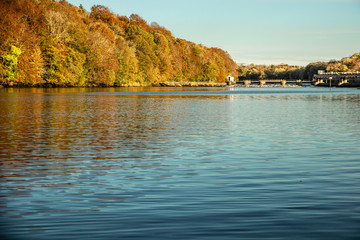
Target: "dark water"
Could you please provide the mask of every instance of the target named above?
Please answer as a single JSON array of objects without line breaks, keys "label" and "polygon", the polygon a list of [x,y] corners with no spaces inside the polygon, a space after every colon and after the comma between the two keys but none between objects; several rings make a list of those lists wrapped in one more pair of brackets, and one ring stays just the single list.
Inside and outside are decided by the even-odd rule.
[{"label": "dark water", "polygon": [[145,88],[141,89],[0,89],[0,178],[1,236],[11,239],[304,239],[360,239],[360,90],[348,89],[293,88],[186,89],[189,90]]}]

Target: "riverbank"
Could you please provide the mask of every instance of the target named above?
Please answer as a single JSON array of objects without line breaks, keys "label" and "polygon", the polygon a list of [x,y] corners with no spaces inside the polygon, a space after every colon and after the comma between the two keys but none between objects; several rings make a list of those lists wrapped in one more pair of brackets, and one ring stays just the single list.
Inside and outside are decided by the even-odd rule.
[{"label": "riverbank", "polygon": [[[309,86],[293,85],[288,85],[290,84],[285,85],[273,84],[270,84],[266,85],[235,85],[231,87],[248,88],[294,88],[309,87]],[[313,85],[309,85],[311,86]]]},{"label": "riverbank", "polygon": [[229,86],[225,83],[222,83],[206,82],[160,82],[158,85],[158,86],[163,87],[222,87]]},{"label": "riverbank", "polygon": [[266,85],[241,85],[237,84],[233,85],[228,85],[225,83],[211,83],[183,82],[182,83],[176,82],[165,82],[167,83],[162,83],[150,85],[132,84],[125,84],[110,86],[99,86],[95,85],[77,86],[62,86],[44,85],[28,86],[24,85],[6,86],[0,85],[0,89],[3,88],[97,88],[120,87],[127,88],[134,87],[174,87],[178,88],[197,87],[221,87],[250,88],[294,88],[305,87],[307,86],[291,85],[268,84]]},{"label": "riverbank", "polygon": [[274,87],[278,88],[279,87],[284,88],[282,87],[291,88],[304,87],[299,85],[293,84],[284,84],[286,85],[278,84],[256,84],[252,85],[244,84],[237,84],[229,85],[226,83],[221,83],[201,82],[162,82],[157,86],[164,87],[240,87],[261,88],[265,88]]},{"label": "riverbank", "polygon": [[61,85],[41,84],[29,86],[27,85],[0,85],[0,88],[72,88],[76,87],[75,88],[79,87],[80,88],[84,87],[89,88],[113,87],[222,87],[229,86],[225,83],[207,82],[163,82],[152,84],[143,84],[135,82],[136,83],[117,84],[110,86],[103,85],[89,84],[83,86]]}]

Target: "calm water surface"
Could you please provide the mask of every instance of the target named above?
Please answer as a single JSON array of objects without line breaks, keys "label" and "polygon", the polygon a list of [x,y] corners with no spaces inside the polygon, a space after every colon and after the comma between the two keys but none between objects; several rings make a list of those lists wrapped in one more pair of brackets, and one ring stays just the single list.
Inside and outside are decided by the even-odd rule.
[{"label": "calm water surface", "polygon": [[282,88],[188,89],[184,91],[168,88],[111,89],[0,89],[0,210],[1,236],[10,239],[255,239],[360,239],[360,89]]}]

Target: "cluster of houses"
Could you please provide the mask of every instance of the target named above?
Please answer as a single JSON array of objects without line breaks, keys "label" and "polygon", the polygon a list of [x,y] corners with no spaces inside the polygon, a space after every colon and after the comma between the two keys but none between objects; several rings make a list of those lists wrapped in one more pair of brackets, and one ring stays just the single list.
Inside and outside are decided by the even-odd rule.
[{"label": "cluster of houses", "polygon": [[[355,72],[326,72],[323,70],[319,70],[318,73],[313,76],[311,83],[312,84],[316,86],[333,87],[360,87],[360,68],[359,71]],[[226,80],[227,84],[228,85],[232,85],[236,84],[235,78],[231,75],[229,75]],[[284,85],[281,80],[266,80],[266,82],[270,83],[279,82]],[[258,80],[260,81],[247,81],[251,83],[252,82],[261,84],[262,81]],[[294,82],[297,84],[305,83],[303,81],[299,80]],[[288,81],[282,80],[288,83],[292,83],[295,81]],[[240,81],[244,84],[245,84],[246,81]]]},{"label": "cluster of houses", "polygon": [[319,70],[318,73],[313,76],[313,80],[312,81],[313,85],[317,86],[338,87],[360,87],[360,71],[354,72],[326,72],[322,70]]}]

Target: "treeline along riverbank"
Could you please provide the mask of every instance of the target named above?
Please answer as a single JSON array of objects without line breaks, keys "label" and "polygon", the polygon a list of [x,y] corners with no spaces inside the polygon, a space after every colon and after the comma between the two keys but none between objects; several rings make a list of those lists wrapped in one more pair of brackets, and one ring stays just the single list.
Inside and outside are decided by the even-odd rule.
[{"label": "treeline along riverbank", "polygon": [[0,5],[0,86],[45,86],[50,87],[85,86],[137,86],[156,85],[160,82],[168,81],[181,82],[224,82],[228,74],[237,75],[237,66],[228,53],[218,48],[209,48],[186,40],[175,38],[170,31],[156,23],[149,24],[139,16],[134,14],[129,17],[114,14],[107,7],[98,5],[92,7],[91,12],[87,12],[81,5],[77,7],[70,4],[66,1],[35,0],[1,0]]}]

